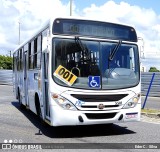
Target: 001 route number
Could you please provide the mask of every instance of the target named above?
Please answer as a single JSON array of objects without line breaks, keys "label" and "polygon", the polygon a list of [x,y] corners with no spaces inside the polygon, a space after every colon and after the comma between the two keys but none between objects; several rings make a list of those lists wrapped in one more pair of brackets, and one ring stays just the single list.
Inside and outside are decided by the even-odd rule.
[{"label": "001 route number", "polygon": [[71,86],[75,81],[77,78],[77,76],[76,76],[71,72],[61,65],[60,64],[54,73],[54,77],[55,76],[62,81],[67,84]]}]

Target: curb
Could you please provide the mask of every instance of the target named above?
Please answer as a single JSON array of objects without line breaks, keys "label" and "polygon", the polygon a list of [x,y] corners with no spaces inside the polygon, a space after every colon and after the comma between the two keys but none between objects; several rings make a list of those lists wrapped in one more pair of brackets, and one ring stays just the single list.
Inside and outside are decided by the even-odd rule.
[{"label": "curb", "polygon": [[160,119],[160,113],[153,113],[141,112],[141,115],[147,116],[147,117]]}]

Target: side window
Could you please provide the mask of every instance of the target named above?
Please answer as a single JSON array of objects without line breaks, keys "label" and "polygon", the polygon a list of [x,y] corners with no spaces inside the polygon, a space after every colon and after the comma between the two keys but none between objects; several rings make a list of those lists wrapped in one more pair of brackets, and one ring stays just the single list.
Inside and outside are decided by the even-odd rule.
[{"label": "side window", "polygon": [[37,37],[34,41],[34,68],[37,68]]},{"label": "side window", "polygon": [[12,67],[14,73],[15,70],[15,54],[13,54],[13,64]]},{"label": "side window", "polygon": [[22,49],[19,49],[17,53],[18,54],[17,57],[17,61],[18,65],[17,70],[20,71],[22,70],[23,65],[22,64],[23,60],[22,55]]},{"label": "side window", "polygon": [[30,55],[31,59],[31,64],[30,69],[33,69],[34,59],[34,41],[32,41],[31,44],[31,57]]},{"label": "side window", "polygon": [[37,44],[37,68],[38,68],[42,67],[40,66],[41,58],[42,44],[42,39],[41,34],[39,37],[38,35]]},{"label": "side window", "polygon": [[40,62],[41,62],[41,58],[42,44],[42,37],[40,34],[38,37],[33,40],[33,41],[29,43],[28,59],[28,65],[29,69],[39,69],[41,65]]},{"label": "side window", "polygon": [[[27,69],[28,71],[28,61],[29,63],[28,58],[29,54],[28,53],[29,47],[29,43],[25,44],[23,51],[24,51],[23,59],[24,57],[23,62],[24,65],[23,66],[25,72],[26,72]],[[25,73],[25,74],[26,74],[27,73]]]},{"label": "side window", "polygon": [[18,69],[17,64],[17,53],[16,51],[13,55],[13,71],[17,71],[18,70],[17,67]]},{"label": "side window", "polygon": [[17,51],[17,71],[21,70],[20,69],[20,62],[19,51]]},{"label": "side window", "polygon": [[19,70],[22,70],[23,68],[23,49],[20,49],[19,52]]},{"label": "side window", "polygon": [[31,68],[31,43],[29,43],[29,47],[28,58],[28,66],[30,70]]}]

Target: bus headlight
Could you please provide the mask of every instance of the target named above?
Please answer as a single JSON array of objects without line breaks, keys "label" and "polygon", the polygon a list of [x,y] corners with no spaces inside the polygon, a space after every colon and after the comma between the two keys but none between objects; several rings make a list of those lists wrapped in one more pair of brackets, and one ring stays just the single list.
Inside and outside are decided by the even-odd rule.
[{"label": "bus headlight", "polygon": [[132,98],[124,105],[123,109],[132,108],[134,108],[137,104],[140,98],[140,94],[135,95],[133,98]]},{"label": "bus headlight", "polygon": [[75,106],[69,101],[65,98],[61,96],[56,94],[57,95],[53,94],[52,97],[54,101],[56,101],[57,104],[61,107],[66,110],[77,110]]}]

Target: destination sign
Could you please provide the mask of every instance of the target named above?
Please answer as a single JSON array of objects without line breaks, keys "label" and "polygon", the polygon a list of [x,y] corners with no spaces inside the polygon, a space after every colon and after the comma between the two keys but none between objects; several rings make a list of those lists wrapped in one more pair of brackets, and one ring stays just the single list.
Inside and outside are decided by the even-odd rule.
[{"label": "destination sign", "polygon": [[56,19],[53,25],[53,34],[57,34],[74,35],[87,36],[94,37],[98,37],[110,39],[124,40],[129,41],[137,42],[137,36],[134,28],[128,26],[117,24],[105,22],[93,21],[85,20],[67,19]]}]

